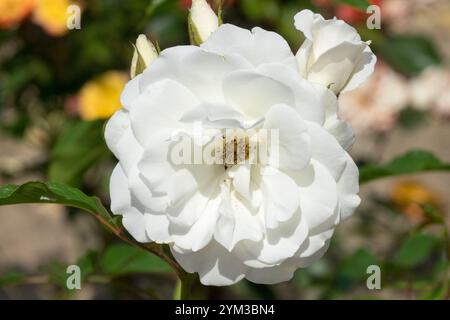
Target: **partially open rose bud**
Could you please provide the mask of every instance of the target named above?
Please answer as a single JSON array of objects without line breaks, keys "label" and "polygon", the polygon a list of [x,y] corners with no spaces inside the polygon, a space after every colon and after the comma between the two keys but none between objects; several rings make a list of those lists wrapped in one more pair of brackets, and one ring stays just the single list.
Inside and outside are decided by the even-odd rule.
[{"label": "partially open rose bud", "polygon": [[190,9],[190,14],[188,19],[189,33],[192,44],[199,45],[205,41],[219,26],[219,19],[208,3],[204,0],[193,0],[192,5]]},{"label": "partially open rose bud", "polygon": [[134,54],[132,60],[130,74],[131,78],[133,78],[137,75],[141,73],[157,58],[158,54],[157,50],[151,41],[143,34],[138,36],[136,41]]}]

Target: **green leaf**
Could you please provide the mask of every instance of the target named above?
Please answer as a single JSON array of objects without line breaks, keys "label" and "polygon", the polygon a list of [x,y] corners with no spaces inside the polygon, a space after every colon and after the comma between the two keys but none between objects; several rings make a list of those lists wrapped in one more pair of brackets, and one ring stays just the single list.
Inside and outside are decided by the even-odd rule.
[{"label": "green leaf", "polygon": [[11,285],[19,284],[23,282],[23,281],[26,277],[26,275],[20,272],[15,271],[11,271],[6,273],[1,276],[0,277],[0,288],[4,286]]},{"label": "green leaf", "polygon": [[117,227],[116,222],[103,206],[98,198],[88,196],[78,189],[58,183],[50,182],[46,183],[40,182],[29,182],[22,185],[7,185],[0,187],[0,205],[6,205],[28,203],[45,203],[58,204],[81,209],[91,213],[113,226]]},{"label": "green leaf", "polygon": [[441,60],[433,44],[429,39],[419,36],[404,36],[398,36],[387,39],[378,46],[378,49],[383,56],[394,68],[403,73],[410,76],[416,75],[430,65],[439,64]]},{"label": "green leaf", "polygon": [[336,3],[345,4],[350,5],[351,6],[365,11],[370,4],[369,3],[367,0],[335,0]]},{"label": "green leaf", "polygon": [[93,165],[103,158],[110,154],[104,142],[103,135],[103,121],[79,121],[67,127],[58,139],[51,152],[49,169],[48,173],[50,181],[53,181],[75,186],[80,185],[84,173]]},{"label": "green leaf", "polygon": [[151,254],[139,248],[130,246],[126,244],[117,244],[109,247],[101,258],[100,265],[104,273],[116,276],[134,273],[163,273],[172,271],[170,266],[166,262]]},{"label": "green leaf", "polygon": [[81,277],[82,281],[85,281],[90,275],[94,274],[94,273],[96,269],[96,263],[97,253],[93,251],[91,251],[86,254],[80,258],[77,264],[80,268],[81,272]]},{"label": "green leaf", "polygon": [[431,235],[421,234],[414,234],[406,239],[402,244],[393,261],[394,265],[404,268],[411,268],[416,266],[424,262],[431,254],[436,247],[438,243],[437,239]]},{"label": "green leaf", "polygon": [[421,297],[421,300],[446,300],[446,296],[448,291],[448,286],[442,285],[440,285],[438,286],[429,292],[425,294]]},{"label": "green leaf", "polygon": [[379,265],[378,261],[374,255],[368,251],[364,249],[360,249],[354,254],[345,260],[342,264],[339,271],[339,276],[355,281],[359,281],[367,278],[367,268],[371,265]]},{"label": "green leaf", "polygon": [[49,282],[63,289],[68,289],[67,286],[67,279],[69,275],[66,273],[67,269],[67,265],[63,263],[53,261],[55,262],[53,262],[46,266],[44,271],[47,275],[48,273]]},{"label": "green leaf", "polygon": [[403,127],[408,129],[412,129],[424,123],[426,120],[427,113],[423,111],[417,110],[410,107],[409,107],[402,110],[399,115],[399,124]]},{"label": "green leaf", "polygon": [[431,153],[423,150],[413,150],[394,159],[390,162],[384,165],[367,165],[361,168],[360,169],[360,182],[361,184],[380,178],[400,175],[405,174],[412,174],[422,172],[443,170],[441,171],[450,171],[450,164],[442,162]]},{"label": "green leaf", "polygon": [[[45,267],[45,273],[47,273],[49,277],[50,282],[64,289],[68,289],[67,286],[67,279],[71,275],[67,273],[68,266],[73,264],[69,264],[58,262],[53,262]],[[85,282],[91,274],[92,275],[95,271],[95,264],[96,252],[90,251],[79,259],[75,264],[80,268],[81,281]]]},{"label": "green leaf", "polygon": [[276,21],[278,24],[278,19],[280,15],[280,4],[275,0],[265,0],[263,5],[260,0],[240,0],[239,3],[241,11],[250,19],[254,21],[263,20]]}]

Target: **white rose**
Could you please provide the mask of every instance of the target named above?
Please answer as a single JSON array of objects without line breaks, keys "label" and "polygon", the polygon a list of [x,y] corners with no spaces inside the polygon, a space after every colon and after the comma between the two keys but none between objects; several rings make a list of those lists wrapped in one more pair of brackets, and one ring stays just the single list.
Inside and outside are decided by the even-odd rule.
[{"label": "white rose", "polygon": [[[343,147],[351,146],[353,135],[348,125],[336,117],[337,100],[335,95],[322,86],[310,83],[299,75],[295,57],[284,39],[275,33],[256,28],[252,32],[225,23],[201,46],[179,46],[164,50],[146,71],[129,82],[122,95],[123,108],[108,121],[105,134],[108,146],[119,160],[110,181],[112,211],[123,216],[123,225],[137,241],[169,244],[175,259],[187,272],[198,272],[202,283],[206,285],[230,285],[244,278],[254,282],[270,284],[289,280],[297,268],[307,266],[322,256],[327,249],[336,225],[343,219],[351,215],[360,202],[358,195],[358,169]],[[171,154],[177,144],[173,136],[192,138],[197,147],[207,147],[216,140],[195,141],[194,123],[198,121],[211,132],[221,132],[230,128],[243,130],[244,134],[249,130],[278,129],[280,138],[279,163],[222,165],[218,164],[174,164]]]},{"label": "white rose", "polygon": [[367,42],[362,41],[359,35],[355,29],[341,20],[334,19],[326,20],[319,14],[315,14],[309,10],[304,10],[295,15],[295,27],[302,32],[306,38],[296,55],[301,75],[308,80],[321,84],[329,88],[336,94],[355,89],[370,76],[374,69],[376,59]]}]

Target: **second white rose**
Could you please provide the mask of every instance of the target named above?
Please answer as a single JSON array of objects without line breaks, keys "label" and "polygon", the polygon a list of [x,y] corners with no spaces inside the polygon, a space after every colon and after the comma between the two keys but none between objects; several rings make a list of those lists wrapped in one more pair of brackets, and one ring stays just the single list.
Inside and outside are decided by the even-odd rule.
[{"label": "second white rose", "polygon": [[304,10],[295,15],[295,27],[302,32],[306,38],[296,55],[299,66],[299,70],[302,76],[310,81],[324,85],[336,94],[355,89],[365,81],[373,72],[376,61],[376,57],[372,52],[367,42],[362,41],[359,35],[355,29],[341,20],[334,19],[326,20],[319,14],[315,14],[309,10]]}]

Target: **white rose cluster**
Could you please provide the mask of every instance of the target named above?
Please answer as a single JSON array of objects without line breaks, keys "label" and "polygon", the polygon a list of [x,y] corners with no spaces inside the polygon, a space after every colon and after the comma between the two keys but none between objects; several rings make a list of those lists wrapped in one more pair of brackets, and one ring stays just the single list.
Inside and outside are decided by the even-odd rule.
[{"label": "white rose cluster", "polygon": [[[352,129],[337,117],[338,103],[336,93],[343,89],[355,88],[371,72],[375,58],[350,26],[336,20],[323,20],[307,10],[296,15],[296,26],[305,32],[307,39],[296,57],[284,39],[276,33],[257,28],[250,31],[230,24],[222,24],[199,46],[177,46],[163,50],[147,69],[128,83],[122,95],[123,107],[108,122],[105,133],[107,144],[119,161],[112,174],[110,185],[112,212],[123,216],[123,225],[137,241],[168,244],[176,261],[188,272],[198,274],[204,285],[230,285],[244,278],[257,283],[271,284],[289,280],[296,269],[310,265],[325,253],[337,224],[352,214],[360,202],[357,167],[347,152],[353,141]],[[244,146],[231,151],[231,162],[217,163],[199,162],[184,149],[182,157],[191,161],[180,162],[173,157],[180,152],[179,141],[191,141],[194,149],[218,151],[217,146],[224,146],[222,153],[230,155],[224,133],[240,132],[231,138],[231,146]],[[265,141],[269,155],[267,161],[249,161],[249,142],[265,130],[276,130],[278,140],[274,143]],[[200,140],[197,130],[200,123],[202,130]]]}]

